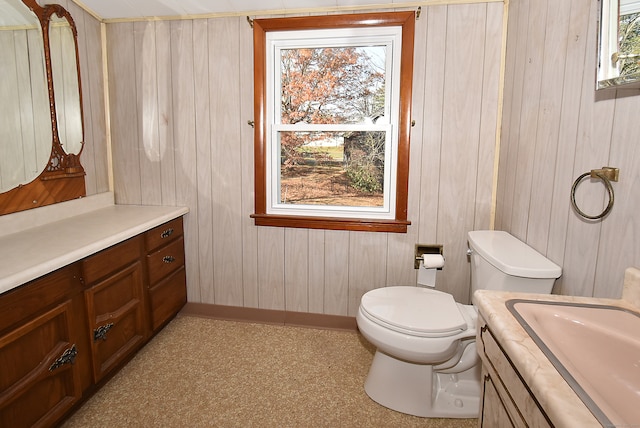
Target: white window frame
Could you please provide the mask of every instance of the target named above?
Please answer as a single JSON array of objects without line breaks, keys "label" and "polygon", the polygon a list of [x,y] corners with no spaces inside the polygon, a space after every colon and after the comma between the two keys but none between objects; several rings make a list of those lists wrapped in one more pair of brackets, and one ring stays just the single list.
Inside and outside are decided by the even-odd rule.
[{"label": "white window frame", "polygon": [[[321,217],[389,219],[395,219],[395,212],[398,134],[399,108],[400,68],[400,54],[402,43],[402,28],[398,26],[388,27],[309,30],[269,32],[266,37],[266,80],[267,84],[266,117],[267,128],[266,139],[266,149],[270,156],[266,167],[267,214]],[[386,47],[385,81],[385,115],[375,123],[365,124],[281,124],[281,100],[276,94],[281,94],[281,51],[286,49],[336,47],[360,47],[373,45]],[[386,133],[383,195],[383,207],[367,207],[323,205],[287,204],[281,202],[280,171],[280,147],[277,134],[288,131],[378,131]]]}]

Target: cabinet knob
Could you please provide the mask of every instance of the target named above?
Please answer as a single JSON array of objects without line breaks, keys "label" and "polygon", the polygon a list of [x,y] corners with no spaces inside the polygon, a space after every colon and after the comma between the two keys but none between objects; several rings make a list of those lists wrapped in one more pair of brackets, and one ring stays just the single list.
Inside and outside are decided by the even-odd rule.
[{"label": "cabinet knob", "polygon": [[109,323],[94,329],[94,342],[100,340],[106,340],[106,336],[107,332],[115,325],[113,323]]},{"label": "cabinet knob", "polygon": [[165,230],[161,233],[161,238],[167,238],[173,234],[174,230],[173,228],[170,228]]},{"label": "cabinet knob", "polygon": [[175,261],[176,260],[175,257],[171,256],[166,256],[162,258],[163,262],[169,264]]},{"label": "cabinet knob", "polygon": [[49,367],[49,371],[52,371],[66,364],[74,364],[77,353],[76,345],[74,343],[71,348],[65,350],[61,356],[53,362],[51,366]]}]

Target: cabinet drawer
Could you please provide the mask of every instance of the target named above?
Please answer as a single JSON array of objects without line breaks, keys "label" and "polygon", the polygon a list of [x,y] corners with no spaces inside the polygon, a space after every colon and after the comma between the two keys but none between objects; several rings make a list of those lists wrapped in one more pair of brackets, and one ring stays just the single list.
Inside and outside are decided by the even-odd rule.
[{"label": "cabinet drawer", "polygon": [[59,301],[72,298],[75,294],[82,293],[83,288],[80,278],[80,264],[72,264],[30,282],[3,294],[0,300],[0,334],[35,315],[47,306]]},{"label": "cabinet drawer", "polygon": [[148,274],[150,286],[152,286],[158,281],[177,269],[184,265],[184,239],[181,237],[147,256],[147,260]]},{"label": "cabinet drawer", "polygon": [[145,233],[145,244],[147,252],[153,251],[160,246],[180,237],[183,235],[183,226],[182,217],[179,217],[155,228]]},{"label": "cabinet drawer", "polygon": [[86,285],[89,285],[111,273],[137,260],[141,257],[141,236],[137,236],[126,241],[106,249],[95,255],[83,260],[83,274]]},{"label": "cabinet drawer", "polygon": [[178,270],[149,290],[152,322],[152,329],[155,330],[162,325],[166,321],[173,316],[183,307],[186,302],[186,276],[184,266],[181,266]]},{"label": "cabinet drawer", "polygon": [[[480,334],[486,361],[491,369],[497,374],[497,378],[493,379],[496,389],[501,393],[507,411],[510,411],[512,420],[515,426],[550,427],[551,425],[524,383],[521,379],[518,373],[502,350],[502,349],[487,326],[483,326],[480,330]],[[513,407],[509,405],[509,403],[513,403]]]},{"label": "cabinet drawer", "polygon": [[83,343],[75,343],[74,304],[69,300],[44,313],[6,335],[0,337],[0,426],[6,427],[51,426],[82,397],[81,366],[78,360],[88,358],[88,350]]}]

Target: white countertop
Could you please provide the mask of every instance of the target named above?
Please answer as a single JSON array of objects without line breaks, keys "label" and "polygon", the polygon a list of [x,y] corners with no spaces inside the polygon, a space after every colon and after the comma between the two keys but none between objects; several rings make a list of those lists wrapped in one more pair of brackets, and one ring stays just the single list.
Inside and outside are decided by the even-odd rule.
[{"label": "white countertop", "polygon": [[[101,204],[93,209],[72,211],[66,217],[58,218],[50,222],[35,223],[33,227],[23,228],[0,222],[4,234],[0,236],[0,294],[34,279],[79,260],[178,217],[188,213],[188,208],[182,207],[124,205],[108,205]],[[14,228],[7,231],[7,224]],[[11,216],[20,216],[19,212]],[[13,234],[10,230],[19,230]]]},{"label": "white countertop", "polygon": [[474,303],[489,326],[492,332],[554,425],[560,427],[602,427],[573,390],[507,308],[505,302],[511,299],[523,299],[611,305],[637,311],[640,306],[640,269],[630,268],[626,270],[623,296],[621,300],[567,296],[531,294],[480,290],[474,294]]}]

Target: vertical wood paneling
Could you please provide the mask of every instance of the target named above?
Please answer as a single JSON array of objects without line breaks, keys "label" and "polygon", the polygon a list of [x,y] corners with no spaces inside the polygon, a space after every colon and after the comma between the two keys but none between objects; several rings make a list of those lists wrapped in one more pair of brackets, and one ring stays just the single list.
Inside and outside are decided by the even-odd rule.
[{"label": "vertical wood paneling", "polygon": [[[416,36],[416,41],[424,39],[424,43],[417,43],[415,50],[424,52],[424,94],[413,91],[417,102],[414,116],[420,114],[424,127],[421,141],[412,140],[413,146],[417,143],[422,147],[420,173],[419,243],[438,243],[437,231],[439,203],[439,190],[440,176],[443,116],[445,69],[445,62],[441,60],[445,57],[447,18],[448,7],[444,6],[428,7],[425,21],[416,27],[425,36],[421,39]],[[420,80],[420,75],[414,77]],[[418,90],[422,85],[418,84]]]},{"label": "vertical wood paneling", "polygon": [[343,231],[325,231],[324,276],[324,285],[325,289],[324,294],[324,313],[338,315],[348,315],[349,263],[349,243],[350,233]]},{"label": "vertical wood paneling", "polygon": [[503,140],[501,147],[500,170],[504,172],[504,179],[501,183],[504,190],[499,195],[502,202],[502,222],[498,226],[505,229],[511,230],[515,200],[515,179],[519,147],[515,144],[504,144],[505,137],[510,141],[518,141],[520,136],[520,128],[525,68],[529,10],[529,1],[523,0],[510,3],[509,24],[507,39],[510,43],[507,49],[509,56],[506,61],[508,67],[513,60],[513,66],[511,70],[507,67],[507,71],[511,72],[504,85],[509,89],[506,93],[509,97],[504,106],[509,106],[508,116],[503,123],[503,127],[507,132],[502,134]]},{"label": "vertical wood paneling", "polygon": [[[135,81],[129,87],[132,65],[144,60],[134,53],[134,32],[124,24],[108,24],[110,52],[124,57],[109,66],[110,79],[117,82],[111,90],[117,102],[139,92],[142,104],[150,98],[157,103],[157,136],[160,155],[159,165],[144,165],[144,169],[153,169],[160,184],[163,204],[186,204],[191,210],[185,219],[189,301],[355,316],[362,293],[377,287],[415,283],[416,275],[413,265],[415,243],[444,243],[448,267],[438,275],[439,288],[452,293],[459,301],[468,302],[468,263],[464,254],[468,229],[489,222],[492,173],[484,173],[493,166],[497,103],[496,99],[501,41],[502,3],[423,7],[423,15],[416,24],[413,115],[417,123],[412,132],[410,174],[409,218],[412,222],[407,234],[285,229],[254,226],[249,214],[253,213],[253,130],[245,123],[253,118],[252,31],[241,18],[155,22],[155,90],[150,82]],[[114,155],[118,158],[114,171],[119,186],[133,178],[134,188],[144,175],[130,159],[126,138],[114,138]],[[123,136],[142,127],[142,119],[129,113],[119,118],[111,132]],[[118,197],[121,203],[139,203],[136,193],[122,191]]]},{"label": "vertical wood paneling", "polygon": [[[476,180],[478,168],[477,161],[479,146],[480,111],[482,104],[482,80],[483,50],[475,47],[469,40],[484,41],[486,17],[486,5],[476,4],[461,8],[448,7],[446,52],[455,54],[447,54],[445,61],[445,72],[442,135],[443,143],[441,149],[440,183],[437,234],[438,241],[444,244],[447,257],[447,273],[442,276],[441,287],[452,294],[459,301],[467,301],[469,297],[468,270],[465,243],[465,232],[473,228],[474,220]],[[464,69],[468,73],[459,73]]]},{"label": "vertical wood paneling", "polygon": [[239,216],[242,208],[241,189],[241,171],[238,167],[242,162],[241,156],[242,152],[238,144],[240,140],[242,123],[239,96],[239,88],[241,88],[238,51],[240,25],[242,21],[238,18],[221,20],[219,19],[209,20],[209,51],[216,55],[209,55],[209,66],[211,117],[212,183],[214,251],[213,257],[216,262],[214,273],[214,282],[216,286],[216,302],[228,305],[242,305],[242,242],[240,238],[242,231],[242,222]]},{"label": "vertical wood paneling", "polygon": [[324,313],[325,275],[325,232],[322,230],[309,230],[308,275],[308,298],[309,312],[316,313]]},{"label": "vertical wood paneling", "polygon": [[[587,35],[589,15],[589,8],[581,7],[583,0],[572,0],[570,17],[568,25],[567,46],[564,63],[565,75],[563,82],[558,145],[556,152],[554,178],[555,176],[554,189],[550,204],[551,208],[551,220],[549,228],[548,257],[560,265],[564,264],[565,237],[568,224],[568,218],[572,214],[569,204],[568,189],[570,189],[574,179],[572,166],[577,140],[577,134],[582,84],[582,76],[586,65],[585,56],[590,50],[587,44]],[[557,290],[562,289],[563,276],[557,283]]]},{"label": "vertical wood paneling", "polygon": [[157,71],[155,25],[152,21],[134,22],[136,70],[137,110],[139,115],[138,126],[138,151],[140,155],[140,176],[142,189],[141,202],[146,205],[160,205],[162,201],[160,162],[161,153],[159,143],[158,124]]},{"label": "vertical wood paneling", "polygon": [[598,250],[597,266],[593,294],[598,297],[617,298],[621,296],[625,269],[631,266],[640,266],[640,229],[638,225],[638,190],[640,186],[640,151],[637,147],[637,140],[640,133],[640,122],[637,114],[640,109],[640,91],[636,90],[617,99],[610,148],[610,164],[620,168],[621,175],[618,183],[613,183],[615,194],[615,205],[607,219],[602,225],[601,240]]},{"label": "vertical wood paneling", "polygon": [[221,263],[214,257],[213,243],[214,229],[214,217],[212,196],[213,192],[212,141],[211,128],[212,118],[210,105],[212,101],[210,96],[211,90],[209,83],[215,84],[215,80],[210,79],[209,72],[209,20],[195,20],[193,24],[194,56],[194,84],[197,89],[195,93],[196,149],[197,154],[195,167],[197,174],[197,193],[198,197],[197,214],[199,272],[200,284],[209,284],[201,289],[201,302],[206,303],[218,303],[216,297],[217,282],[215,275],[216,268],[223,268]]},{"label": "vertical wood paneling", "polygon": [[157,65],[156,76],[158,88],[157,98],[158,102],[158,144],[161,158],[160,167],[160,182],[155,184],[161,188],[163,205],[176,206],[176,179],[175,148],[173,122],[173,108],[171,64],[172,59],[171,42],[171,26],[169,22],[159,20],[155,24],[156,40],[156,57]]},{"label": "vertical wood paneling", "polygon": [[552,199],[548,196],[553,195],[555,179],[555,160],[560,125],[562,98],[562,87],[564,80],[564,61],[567,48],[570,11],[571,2],[548,2],[546,11],[547,23],[543,47],[540,98],[538,102],[538,116],[535,145],[531,199],[530,205],[537,208],[531,210],[526,234],[529,245],[542,252],[547,252],[548,234]]},{"label": "vertical wood paneling", "polygon": [[258,229],[258,293],[259,307],[264,309],[285,310],[285,291],[284,287],[285,279],[285,270],[284,266],[285,262],[285,228],[262,227]]},{"label": "vertical wood paneling", "polygon": [[134,27],[133,23],[122,23],[108,26],[107,35],[108,65],[110,75],[123,77],[118,79],[111,78],[109,84],[110,111],[114,177],[114,190],[116,203],[131,204],[141,204],[142,196],[139,156],[137,137],[138,121],[137,103],[131,101],[137,90],[135,84],[136,68]]},{"label": "vertical wood paneling", "polygon": [[477,157],[478,165],[476,184],[475,211],[473,229],[478,230],[488,229],[491,224],[494,167],[496,152],[496,128],[498,124],[499,104],[502,38],[503,26],[503,3],[488,3],[484,39],[481,110],[478,153]]},{"label": "vertical wood paneling", "polygon": [[350,232],[348,275],[349,279],[348,302],[347,314],[354,317],[357,313],[362,295],[368,291],[377,288],[385,286],[386,282],[387,240],[387,234],[366,232],[360,233]]},{"label": "vertical wood paneling", "polygon": [[[194,106],[195,102],[193,40],[193,21],[175,21],[171,23],[172,85],[172,101],[173,110],[172,114],[175,150],[176,204],[188,206],[191,211],[185,218],[185,241],[187,288],[188,298],[192,301],[200,301],[203,288],[200,284],[198,260],[199,237],[198,228],[198,209],[196,160],[197,152],[195,135],[196,127]],[[202,284],[208,288],[213,285],[208,281]]]},{"label": "vertical wood paneling", "polygon": [[[511,130],[527,121],[527,110],[536,105],[539,117],[535,137],[523,132],[503,134],[502,144],[507,152],[521,151],[534,144],[533,177],[543,176],[531,192],[531,202],[514,198],[511,212],[505,197],[498,206],[498,217],[507,220],[502,222],[505,230],[518,232],[523,224],[527,224],[526,240],[563,267],[563,275],[555,290],[564,294],[619,298],[621,292],[624,268],[640,265],[640,248],[637,234],[639,201],[632,194],[639,183],[637,169],[640,152],[637,143],[639,128],[637,113],[640,103],[640,91],[595,92],[596,42],[598,3],[581,0],[567,0],[550,3],[515,0],[511,3],[511,13],[518,11],[517,27],[508,33],[518,34],[518,39],[507,37],[507,64],[514,62],[514,68],[506,67],[506,87],[517,87],[522,80],[517,70],[526,66],[527,57],[519,56],[517,46],[521,46],[520,36],[527,37],[527,46],[544,50],[541,92],[537,97],[533,92],[524,97],[506,98],[512,105],[510,117],[504,116],[504,129]],[[571,184],[580,174],[604,165],[619,166],[621,173],[619,182],[613,184],[616,194],[616,201],[611,213],[601,221],[589,221],[581,218],[568,206]],[[595,215],[605,207],[607,197],[603,185],[596,180],[585,179],[578,188],[576,199],[581,210]],[[529,192],[526,182],[517,180],[519,168],[528,169],[510,155],[507,159],[501,159],[500,188],[504,189],[514,182],[513,192]],[[544,43],[528,32],[540,26],[540,20],[534,17],[543,15],[542,7],[548,7]],[[521,12],[525,7],[529,9],[528,18]]]},{"label": "vertical wood paneling", "polygon": [[309,230],[303,229],[285,229],[285,254],[284,267],[285,307],[287,311],[304,312],[308,312],[309,306]]},{"label": "vertical wood paneling", "polygon": [[517,167],[515,175],[515,187],[512,216],[510,228],[512,234],[521,239],[526,239],[527,219],[526,213],[530,209],[531,188],[533,184],[533,172],[534,156],[538,118],[538,107],[537,100],[539,99],[542,74],[542,66],[546,15],[547,9],[545,0],[529,0],[529,7],[527,35],[525,51],[525,62],[523,79],[522,100],[520,107],[520,117],[519,132],[520,138],[526,139],[529,143],[519,145],[517,155]]},{"label": "vertical wood paneling", "polygon": [[[609,143],[602,143],[610,141],[615,103],[614,99],[601,100],[594,103],[595,68],[595,54],[589,57],[588,48],[585,57],[585,69],[583,75],[581,104],[579,109],[578,136],[573,164],[573,178],[587,171],[608,164]],[[570,215],[566,238],[571,244],[565,248],[564,266],[565,270],[561,291],[565,294],[593,295],[595,273],[597,262],[601,223],[586,221],[572,211]],[[589,213],[599,213],[604,207],[604,188],[587,180],[576,192],[576,200],[583,211]],[[597,4],[593,3],[590,9],[589,26],[587,37],[587,46],[596,46],[596,34]]]},{"label": "vertical wood paneling", "polygon": [[[510,215],[509,207],[510,197],[509,187],[510,181],[505,179],[508,175],[509,155],[512,145],[504,143],[510,140],[511,128],[512,121],[511,121],[514,97],[514,93],[518,90],[515,84],[515,79],[512,78],[508,79],[504,79],[503,85],[502,106],[502,116],[500,134],[500,143],[498,164],[498,179],[496,193],[494,227],[500,229],[507,228]],[[506,45],[504,72],[505,76],[513,76],[516,65],[516,43],[518,35],[519,2],[509,2],[507,17],[507,32],[506,39],[510,41]]]}]

